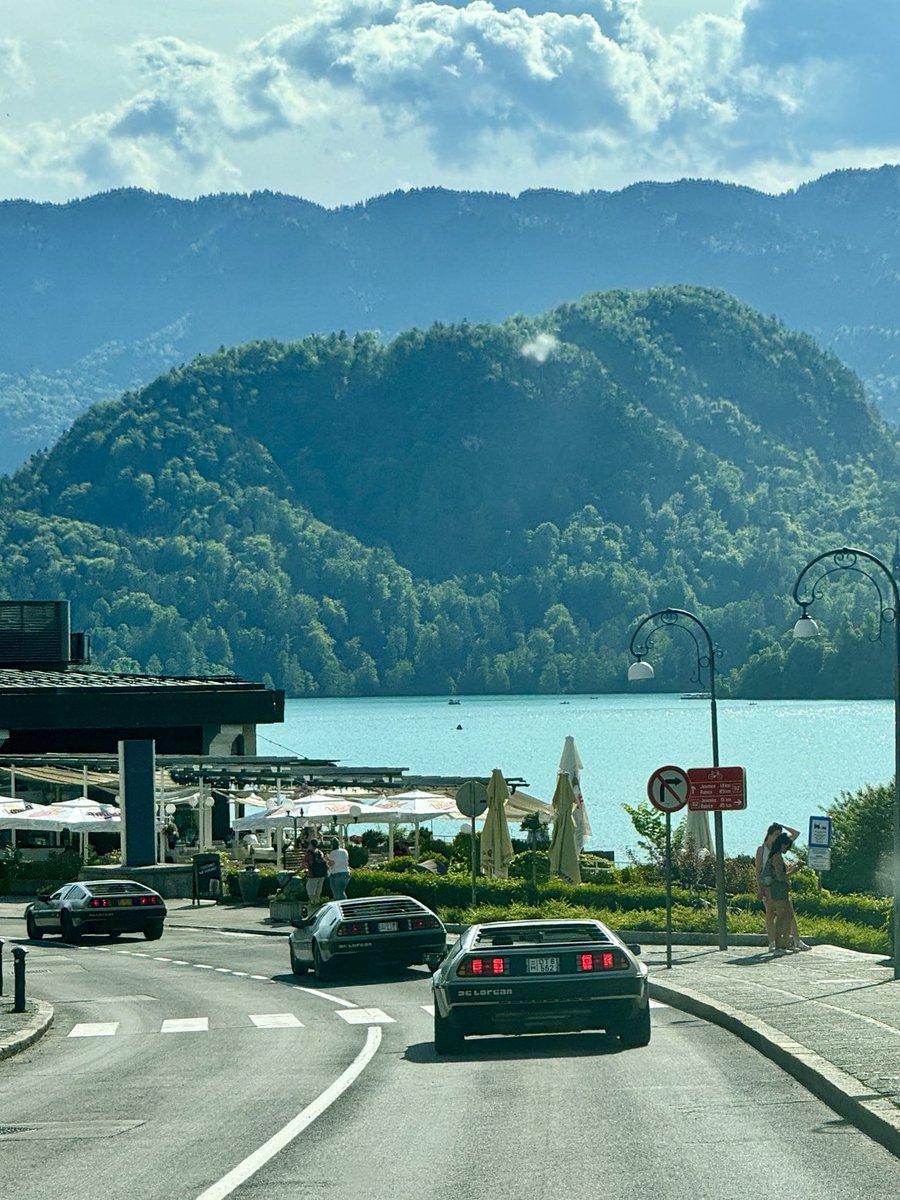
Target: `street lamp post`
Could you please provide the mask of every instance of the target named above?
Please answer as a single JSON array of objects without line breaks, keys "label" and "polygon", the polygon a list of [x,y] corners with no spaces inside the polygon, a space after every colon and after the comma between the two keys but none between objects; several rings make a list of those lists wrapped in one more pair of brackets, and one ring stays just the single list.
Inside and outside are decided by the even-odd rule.
[{"label": "street lamp post", "polygon": [[[701,682],[703,670],[708,671],[709,685],[713,767],[719,767],[719,753],[715,680],[716,676],[715,659],[723,654],[721,649],[714,645],[707,626],[694,614],[686,610],[668,608],[653,613],[639,623],[631,637],[630,650],[635,660],[628,669],[628,681],[633,682],[653,678],[654,672],[650,663],[645,661],[655,632],[662,628],[679,627],[689,633],[696,645],[697,683]],[[724,871],[724,847],[722,813],[716,809],[714,817],[715,864],[717,903],[717,928],[719,950],[727,949],[726,897]],[[702,633],[703,644],[694,631],[694,626]]]},{"label": "street lamp post", "polygon": [[[894,626],[895,656],[893,679],[894,721],[894,784],[892,856],[893,908],[892,925],[893,945],[892,958],[894,979],[900,979],[900,592],[897,580],[885,562],[869,552],[856,548],[842,547],[822,554],[808,562],[799,575],[793,590],[793,598],[801,609],[801,614],[793,628],[793,636],[800,639],[818,636],[818,625],[807,611],[818,598],[820,584],[843,572],[853,572],[869,580],[876,589],[879,605],[879,637],[884,626]],[[886,603],[886,597],[882,587],[884,580],[888,585],[890,603]]]}]

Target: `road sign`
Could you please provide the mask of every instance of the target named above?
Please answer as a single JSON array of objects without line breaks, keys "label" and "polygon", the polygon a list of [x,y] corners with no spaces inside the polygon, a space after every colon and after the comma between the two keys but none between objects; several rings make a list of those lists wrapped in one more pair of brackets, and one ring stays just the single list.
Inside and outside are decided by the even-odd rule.
[{"label": "road sign", "polygon": [[718,811],[741,810],[746,809],[746,773],[744,767],[706,767],[688,769],[687,774],[690,786],[688,804],[690,811]]},{"label": "road sign", "polygon": [[809,845],[807,852],[807,865],[812,869],[816,871],[830,870],[831,866],[831,851],[830,847],[815,846]]},{"label": "road sign", "polygon": [[832,844],[832,818],[824,816],[812,816],[809,820],[809,826],[808,847],[830,848]]},{"label": "road sign", "polygon": [[690,786],[687,775],[681,768],[674,766],[664,766],[654,771],[648,780],[647,791],[649,800],[658,810],[669,813],[679,811],[687,802]]},{"label": "road sign", "polygon": [[460,786],[455,795],[456,803],[459,810],[465,816],[473,819],[482,815],[488,806],[487,790],[485,786],[477,781],[468,781]]}]

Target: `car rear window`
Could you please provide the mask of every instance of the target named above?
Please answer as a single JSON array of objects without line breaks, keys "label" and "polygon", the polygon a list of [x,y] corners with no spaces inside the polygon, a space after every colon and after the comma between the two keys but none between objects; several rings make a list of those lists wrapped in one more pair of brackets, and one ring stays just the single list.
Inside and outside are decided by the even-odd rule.
[{"label": "car rear window", "polygon": [[153,890],[137,883],[115,882],[86,885],[91,895],[98,897],[122,895],[127,894],[150,894]]},{"label": "car rear window", "polygon": [[577,923],[537,926],[486,926],[481,928],[473,942],[473,946],[571,944],[579,944],[587,941],[611,944],[610,939],[604,930],[594,923]]},{"label": "car rear window", "polygon": [[341,902],[341,916],[346,919],[371,919],[388,918],[400,915],[420,914],[427,910],[417,901],[409,897],[377,897],[345,902]]}]

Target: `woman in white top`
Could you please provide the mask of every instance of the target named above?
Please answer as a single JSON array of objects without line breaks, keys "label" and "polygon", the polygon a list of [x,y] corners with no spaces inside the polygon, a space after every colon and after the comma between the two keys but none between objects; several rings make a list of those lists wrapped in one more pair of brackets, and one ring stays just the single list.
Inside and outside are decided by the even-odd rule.
[{"label": "woman in white top", "polygon": [[333,899],[342,900],[346,898],[346,888],[351,874],[349,862],[349,856],[347,850],[334,843],[327,855],[329,885]]}]

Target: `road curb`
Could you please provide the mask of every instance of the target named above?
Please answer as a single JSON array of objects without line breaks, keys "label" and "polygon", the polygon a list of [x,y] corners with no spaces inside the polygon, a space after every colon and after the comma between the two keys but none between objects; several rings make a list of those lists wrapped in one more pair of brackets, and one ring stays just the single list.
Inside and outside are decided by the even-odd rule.
[{"label": "road curb", "polygon": [[34,1006],[35,1011],[32,1015],[32,1019],[25,1027],[6,1037],[0,1039],[0,1060],[5,1059],[27,1048],[37,1041],[49,1030],[54,1018],[54,1009],[49,1003],[39,1000],[33,1000],[28,1003]]},{"label": "road curb", "polygon": [[871,1090],[812,1051],[758,1019],[683,987],[657,982],[650,978],[650,993],[652,998],[729,1030],[775,1063],[846,1120],[895,1155],[900,1157],[900,1110],[884,1097],[873,1097]]}]

